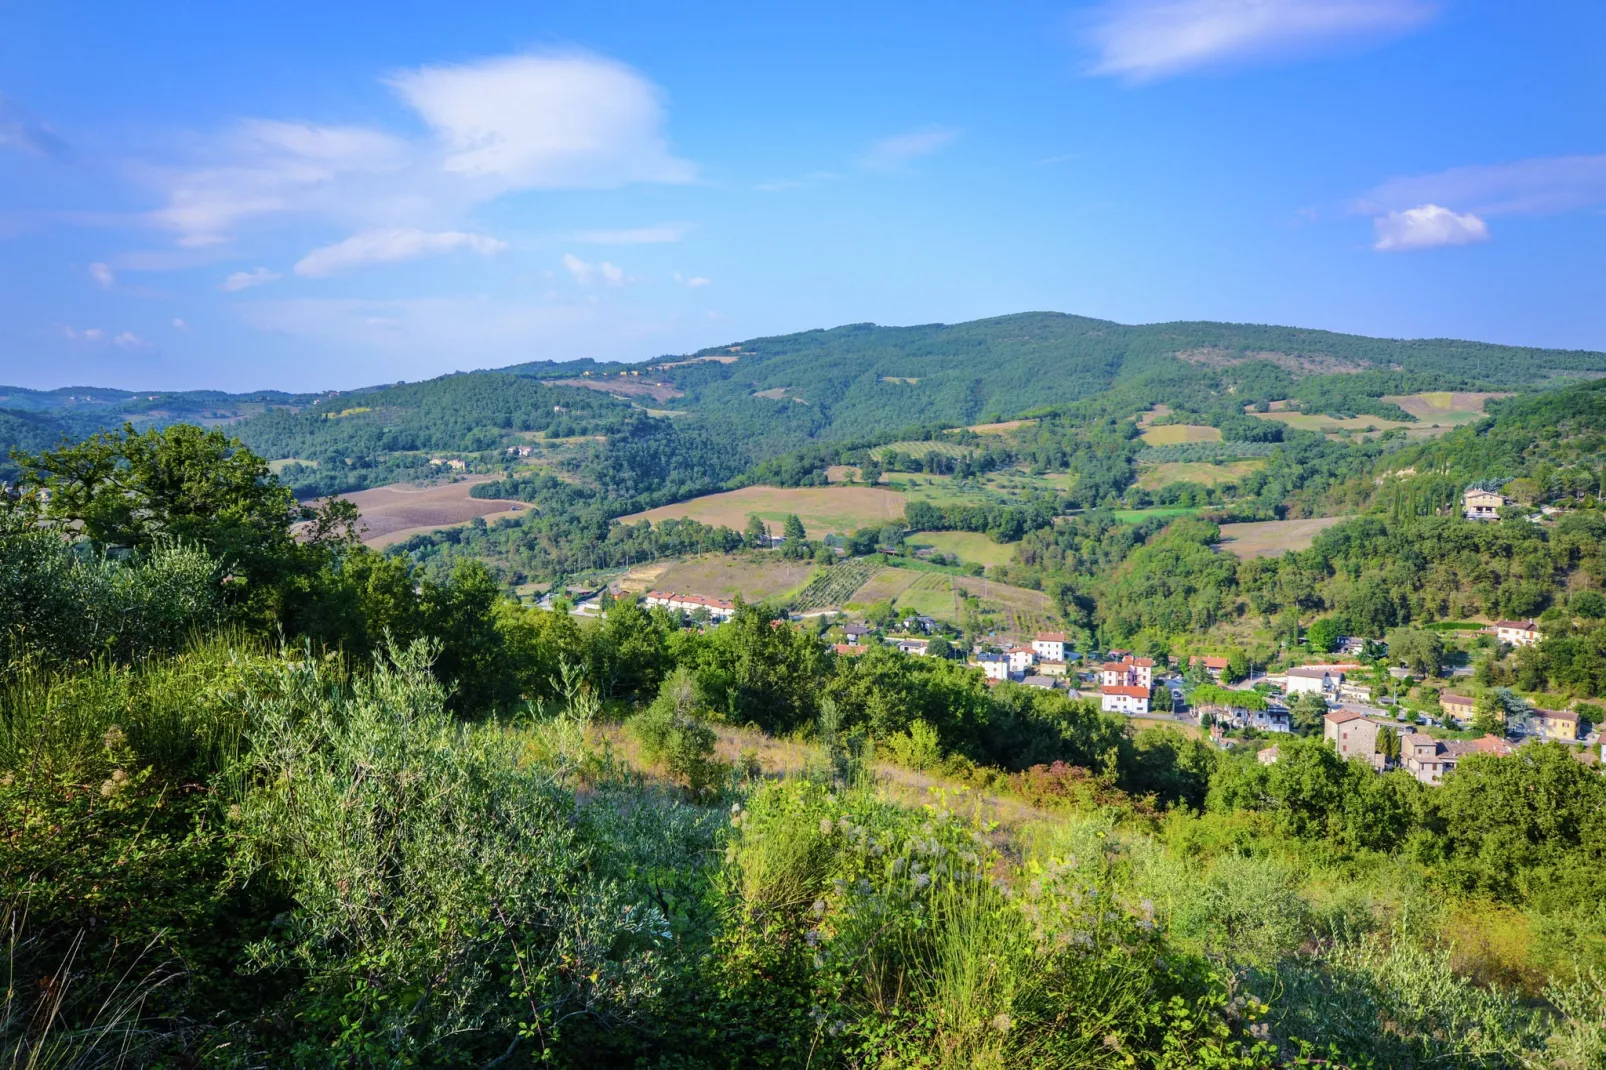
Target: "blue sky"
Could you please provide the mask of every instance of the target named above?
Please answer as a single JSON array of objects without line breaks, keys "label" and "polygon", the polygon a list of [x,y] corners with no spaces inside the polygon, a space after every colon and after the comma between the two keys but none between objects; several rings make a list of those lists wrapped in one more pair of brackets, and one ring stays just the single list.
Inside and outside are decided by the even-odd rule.
[{"label": "blue sky", "polygon": [[0,1],[0,382],[29,386],[341,388],[533,359],[643,359],[749,337],[852,322],[924,323],[1044,308],[1132,322],[1203,319],[1280,323],[1391,336],[1442,336],[1606,350],[1606,5],[1565,0],[1100,0],[1090,3],[716,5],[327,3],[132,4]]}]

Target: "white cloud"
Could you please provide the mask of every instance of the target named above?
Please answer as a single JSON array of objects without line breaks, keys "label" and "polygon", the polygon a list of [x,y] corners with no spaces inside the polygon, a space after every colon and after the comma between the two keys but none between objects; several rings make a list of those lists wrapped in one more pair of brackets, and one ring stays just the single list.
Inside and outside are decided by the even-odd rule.
[{"label": "white cloud", "polygon": [[566,252],[560,263],[579,285],[589,285],[599,278],[610,285],[620,285],[627,280],[623,269],[607,261],[593,264]]},{"label": "white cloud", "polygon": [[693,227],[692,223],[672,222],[639,228],[586,230],[577,232],[571,237],[573,241],[589,244],[619,245],[654,244],[680,242]]},{"label": "white cloud", "polygon": [[1424,175],[1400,177],[1385,182],[1361,201],[1361,210],[1390,209],[1427,202],[1451,204],[1472,210],[1482,216],[1553,214],[1606,204],[1606,155],[1578,155],[1574,156],[1532,158],[1501,164],[1465,166]]},{"label": "white cloud", "polygon": [[507,250],[507,243],[484,235],[454,231],[432,233],[406,227],[361,232],[340,242],[311,251],[294,266],[296,274],[307,277],[321,277],[372,264],[393,263],[444,254],[459,249],[467,249],[482,255],[493,255]]},{"label": "white cloud", "polygon": [[693,288],[700,288],[708,285],[712,282],[710,278],[699,276],[684,277],[680,272],[675,272],[673,275],[674,280],[687,286]]},{"label": "white cloud", "polygon": [[384,190],[416,156],[416,150],[402,139],[370,129],[247,119],[206,151],[210,159],[202,166],[188,170],[150,169],[145,178],[166,189],[169,204],[146,216],[154,224],[178,232],[180,245],[197,247],[222,243],[243,222],[273,214],[296,213],[344,216],[390,205],[396,198]]},{"label": "white cloud", "polygon": [[116,278],[114,272],[106,263],[96,262],[89,265],[88,272],[92,279],[103,289],[110,289],[115,284]]},{"label": "white cloud", "polygon": [[275,281],[279,279],[281,275],[264,267],[260,267],[250,271],[242,271],[233,273],[226,277],[219,288],[226,292],[237,292],[255,286]]},{"label": "white cloud", "polygon": [[505,57],[457,66],[427,67],[393,76],[389,84],[431,125],[447,152],[441,164],[446,172],[508,188],[607,188],[634,182],[689,182],[696,176],[693,165],[670,154],[664,131],[663,93],[640,73],[623,64],[581,53]]},{"label": "white cloud", "polygon": [[131,331],[123,331],[114,338],[113,344],[120,348],[129,349],[142,349],[148,347],[148,343],[143,339]]},{"label": "white cloud", "polygon": [[184,319],[174,317],[170,323],[173,328],[182,332],[186,332],[190,330],[190,325]]},{"label": "white cloud", "polygon": [[1202,68],[1259,59],[1281,59],[1318,50],[1324,46],[1401,34],[1426,23],[1438,12],[1438,4],[1427,0],[1109,0],[1097,9],[1087,36],[1098,54],[1091,73],[1144,82]]},{"label": "white cloud", "polygon": [[1472,213],[1460,214],[1435,204],[1426,204],[1414,208],[1391,212],[1374,220],[1377,237],[1374,248],[1380,251],[1404,251],[1471,244],[1489,240],[1488,228],[1482,219]]},{"label": "white cloud", "polygon": [[695,166],[670,153],[661,91],[634,68],[599,57],[571,54],[502,57],[449,67],[428,67],[392,75],[387,84],[427,123],[429,134],[409,138],[366,127],[255,119],[241,121],[221,137],[202,143],[191,163],[136,167],[136,177],[162,191],[167,205],[144,215],[145,222],[176,232],[180,245],[193,248],[227,242],[243,224],[273,216],[302,215],[361,229],[401,226],[440,231],[459,223],[475,205],[515,190],[609,188],[636,182],[689,182],[695,179]]},{"label": "white cloud", "polygon": [[885,170],[895,169],[906,165],[916,159],[934,153],[947,146],[959,136],[959,131],[950,127],[934,126],[881,139],[873,144],[864,157],[863,163],[872,169]]}]

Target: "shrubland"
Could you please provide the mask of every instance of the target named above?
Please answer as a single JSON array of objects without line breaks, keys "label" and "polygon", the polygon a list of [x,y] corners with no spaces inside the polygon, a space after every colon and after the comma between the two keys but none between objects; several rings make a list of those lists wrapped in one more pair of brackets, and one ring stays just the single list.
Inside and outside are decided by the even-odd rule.
[{"label": "shrubland", "polygon": [[[15,1066],[416,1065],[987,1067],[1598,1066],[1606,1056],[1603,781],[1559,745],[1526,747],[1518,758],[1472,758],[1439,790],[1341,761],[1318,741],[1289,741],[1270,767],[1158,729],[1137,735],[1089,704],[980,679],[957,664],[882,650],[836,659],[815,636],[751,606],[706,631],[620,600],[595,621],[515,604],[473,564],[437,578],[357,545],[338,508],[304,518],[247,454],[219,435],[184,431],[93,444],[94,481],[70,454],[33,458],[38,488],[4,507],[0,543],[7,683],[0,695],[0,891],[8,954],[0,1049]],[[964,808],[899,803],[880,781],[889,757],[954,790],[1011,794],[1029,816],[1000,828],[960,816]],[[717,753],[715,732],[735,727],[797,741],[813,759],[792,773]],[[1074,553],[1119,555],[1125,535],[1093,527]]]}]

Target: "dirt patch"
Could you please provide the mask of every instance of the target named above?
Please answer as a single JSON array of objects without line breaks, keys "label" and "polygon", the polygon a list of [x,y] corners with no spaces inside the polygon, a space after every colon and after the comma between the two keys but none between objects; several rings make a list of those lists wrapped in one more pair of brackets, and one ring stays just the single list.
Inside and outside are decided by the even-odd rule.
[{"label": "dirt patch", "polygon": [[605,393],[627,399],[649,398],[655,401],[664,402],[683,396],[683,392],[669,384],[635,377],[612,376],[595,378],[583,377],[544,381],[550,384],[582,388]]},{"label": "dirt patch", "polygon": [[1286,551],[1300,551],[1309,548],[1320,532],[1348,518],[1344,517],[1323,517],[1291,520],[1228,524],[1220,525],[1222,538],[1218,548],[1245,559],[1280,555]]},{"label": "dirt patch", "polygon": [[481,475],[446,484],[426,485],[399,483],[343,495],[357,507],[366,526],[362,541],[372,548],[380,548],[421,533],[471,522],[473,518],[520,512],[529,508],[528,504],[514,500],[472,498],[469,493],[473,485],[489,481],[492,477]]},{"label": "dirt patch", "polygon": [[1217,368],[1223,368],[1259,361],[1268,362],[1294,372],[1309,374],[1334,374],[1357,373],[1367,370],[1368,365],[1323,354],[1289,354],[1273,351],[1240,351],[1209,347],[1203,347],[1176,353],[1177,358],[1186,362]]},{"label": "dirt patch", "polygon": [[758,486],[706,496],[622,518],[627,524],[647,519],[656,523],[669,518],[690,518],[714,526],[724,525],[740,531],[745,528],[749,514],[756,514],[777,529],[788,514],[797,514],[811,539],[830,533],[847,533],[862,527],[878,527],[902,518],[905,500],[899,492],[867,486],[839,486],[804,488],[781,488]]},{"label": "dirt patch", "polygon": [[1039,421],[1035,419],[1018,419],[1013,420],[973,425],[965,429],[979,435],[1000,435],[1024,427],[1036,425]]},{"label": "dirt patch", "polygon": [[1138,415],[1138,427],[1147,428],[1153,420],[1170,415],[1172,410],[1169,406],[1163,403],[1157,403],[1150,409]]}]

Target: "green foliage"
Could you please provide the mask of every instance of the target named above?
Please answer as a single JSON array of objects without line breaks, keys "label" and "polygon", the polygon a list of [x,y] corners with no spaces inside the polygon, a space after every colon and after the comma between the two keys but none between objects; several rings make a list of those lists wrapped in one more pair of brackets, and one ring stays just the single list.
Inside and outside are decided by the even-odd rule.
[{"label": "green foliage", "polygon": [[649,763],[662,766],[670,776],[681,782],[694,800],[711,796],[722,786],[728,767],[715,757],[716,733],[703,721],[707,708],[695,676],[682,668],[664,680],[657,697],[646,710],[631,719],[628,727],[641,746],[643,758]]}]

